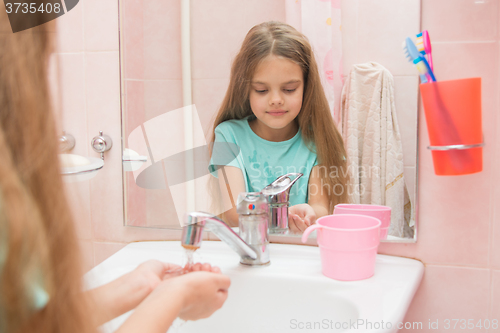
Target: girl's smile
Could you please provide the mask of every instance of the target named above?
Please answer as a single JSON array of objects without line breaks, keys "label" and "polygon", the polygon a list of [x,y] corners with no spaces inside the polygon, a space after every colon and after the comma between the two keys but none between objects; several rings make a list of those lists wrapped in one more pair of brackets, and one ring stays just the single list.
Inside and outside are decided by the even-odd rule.
[{"label": "girl's smile", "polygon": [[294,121],[300,111],[302,106],[303,88],[303,75],[301,67],[297,64],[287,59],[274,55],[270,55],[262,60],[257,67],[251,82],[249,98],[251,108],[253,113],[257,119],[250,122],[250,126],[255,133],[261,137],[269,141],[282,141],[290,139],[298,132],[298,124]]},{"label": "girl's smile", "polygon": [[286,114],[286,111],[284,110],[271,110],[273,111],[268,111],[267,113],[273,116],[280,116]]}]

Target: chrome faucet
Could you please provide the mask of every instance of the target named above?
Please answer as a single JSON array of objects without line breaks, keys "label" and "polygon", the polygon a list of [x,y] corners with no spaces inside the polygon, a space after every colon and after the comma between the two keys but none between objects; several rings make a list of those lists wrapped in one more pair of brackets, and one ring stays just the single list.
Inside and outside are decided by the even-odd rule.
[{"label": "chrome faucet", "polygon": [[289,197],[290,191],[293,185],[303,174],[301,173],[289,173],[279,177],[274,181],[263,189],[262,192],[267,198],[269,206],[269,233],[274,234],[285,234],[288,230],[288,219]]},{"label": "chrome faucet", "polygon": [[243,264],[252,265],[265,265],[270,263],[268,245],[268,226],[269,212],[267,198],[260,192],[244,192],[239,194],[237,202],[237,212],[239,216],[239,234],[246,243],[256,251],[258,257],[257,260],[251,261],[245,259],[239,262]]},{"label": "chrome faucet", "polygon": [[210,214],[202,212],[192,212],[187,215],[187,220],[183,229],[181,241],[184,248],[200,248],[202,241],[202,236],[203,230],[211,231],[240,255],[240,263],[247,265],[264,265],[269,263],[269,258],[267,255],[267,262],[263,262],[262,259],[266,259],[265,257],[259,255],[260,252],[246,242],[228,226],[225,222]]},{"label": "chrome faucet", "polygon": [[211,231],[240,255],[240,263],[246,265],[266,265],[270,263],[268,247],[268,233],[285,233],[288,229],[288,217],[289,193],[292,186],[303,174],[299,173],[290,173],[280,177],[264,188],[263,192],[255,192],[241,193],[238,197],[237,212],[239,216],[239,236],[222,220],[210,214],[202,212],[192,212],[187,215],[181,238],[182,246],[188,249],[196,249],[201,247],[203,230]]}]

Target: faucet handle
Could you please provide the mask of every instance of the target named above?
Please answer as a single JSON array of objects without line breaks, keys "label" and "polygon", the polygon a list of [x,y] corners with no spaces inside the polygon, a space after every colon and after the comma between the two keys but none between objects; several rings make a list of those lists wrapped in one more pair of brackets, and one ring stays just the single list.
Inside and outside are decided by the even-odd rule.
[{"label": "faucet handle", "polygon": [[[290,190],[293,185],[299,178],[304,175],[301,173],[289,173],[279,177],[274,181],[263,189],[261,192],[269,198],[269,204],[278,203],[284,203],[288,202],[289,198],[289,194]],[[292,181],[291,177],[295,177]]]},{"label": "faucet handle", "polygon": [[239,194],[237,201],[237,212],[240,216],[243,215],[249,215],[268,214],[268,206],[267,197],[260,192],[243,192]]}]

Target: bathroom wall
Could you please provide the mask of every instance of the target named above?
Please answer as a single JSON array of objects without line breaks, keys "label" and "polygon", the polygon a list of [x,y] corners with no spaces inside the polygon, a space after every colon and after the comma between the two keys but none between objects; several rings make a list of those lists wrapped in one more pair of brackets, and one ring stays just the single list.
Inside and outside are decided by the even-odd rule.
[{"label": "bathroom wall", "polygon": [[[68,197],[73,208],[79,242],[84,256],[85,269],[88,270],[114,253],[131,241],[144,240],[180,239],[180,232],[123,227],[123,200],[121,158],[120,71],[119,46],[119,27],[118,0],[83,0],[75,8],[57,20],[58,31],[56,52],[51,59],[52,75],[50,80],[54,87],[54,101],[56,112],[62,115],[58,125],[76,138],[76,145],[72,153],[88,156],[100,156],[90,148],[90,140],[102,130],[113,139],[114,147],[105,154],[105,165],[91,181],[67,184]],[[143,1],[132,1],[138,3]]]},{"label": "bathroom wall", "polygon": [[[429,321],[439,320],[441,326],[445,319],[494,319],[500,312],[500,220],[496,206],[500,207],[500,191],[495,184],[500,184],[500,173],[496,167],[500,161],[500,137],[496,136],[500,120],[497,116],[500,105],[499,96],[500,5],[498,0],[422,0],[422,27],[429,30],[431,34],[436,75],[441,80],[478,76],[483,78],[483,119],[485,147],[484,152],[484,171],[474,175],[451,177],[436,177],[433,172],[424,114],[420,109],[419,148],[419,217],[418,240],[416,244],[381,244],[380,253],[416,258],[424,262],[426,267],[423,281],[404,321],[423,323],[425,328]],[[131,241],[179,239],[179,231],[123,227],[123,194],[121,178],[120,143],[120,77],[117,0],[83,0],[71,11],[58,19],[58,47],[51,63],[59,66],[59,77],[50,78],[60,87],[59,93],[54,93],[55,104],[62,114],[60,122],[62,128],[76,137],[75,154],[97,156],[90,148],[90,139],[102,130],[113,138],[115,146],[106,155],[104,168],[89,182],[68,184],[68,196],[75,212],[78,237],[84,256],[86,269],[90,269]],[[195,75],[194,85],[203,85],[207,88],[202,96],[194,96],[198,104],[211,105],[213,98],[226,83],[201,71]],[[371,26],[353,10],[345,13],[344,20],[356,20],[360,35]],[[234,15],[234,0],[213,0],[212,7],[226,8],[226,15]],[[200,59],[210,69],[216,59]],[[366,0],[347,0],[361,6]],[[125,0],[131,4],[139,5],[145,1]],[[178,48],[177,41],[171,41],[172,48]],[[426,328],[407,331],[426,332]],[[258,13],[246,12],[249,17]],[[397,79],[406,80],[403,74]],[[394,55],[387,55],[388,62]],[[399,13],[386,12],[390,16]],[[210,29],[206,25],[198,29]],[[204,15],[213,15],[207,10]],[[269,2],[261,0],[263,6]],[[487,330],[467,330],[481,332]]]},{"label": "bathroom wall", "polygon": [[[500,155],[499,116],[499,83],[500,1],[491,0],[422,0],[422,29],[427,29],[431,36],[435,73],[439,80],[444,80],[474,77],[482,77],[483,109],[483,132],[486,145],[483,151],[484,172],[470,175],[445,177],[434,175],[431,154],[426,148],[429,143],[423,110],[420,109],[419,145],[420,149],[419,170],[419,223],[417,244],[382,244],[379,252],[389,254],[417,258],[425,263],[424,279],[412,303],[405,320],[426,323],[439,319],[441,326],[445,319],[474,319],[474,324],[480,319],[500,319],[500,210],[500,192],[497,185],[500,180],[499,161]],[[468,332],[483,332],[485,329],[474,328]]]}]

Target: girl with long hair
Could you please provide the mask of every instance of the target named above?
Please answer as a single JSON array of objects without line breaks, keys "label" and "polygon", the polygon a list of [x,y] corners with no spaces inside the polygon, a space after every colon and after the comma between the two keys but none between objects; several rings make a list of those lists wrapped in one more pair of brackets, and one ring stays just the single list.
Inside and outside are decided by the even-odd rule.
[{"label": "girl with long hair", "polygon": [[118,331],[123,332],[165,332],[176,317],[193,320],[206,317],[221,307],[227,297],[229,278],[221,274],[219,268],[198,264],[194,268],[195,272],[173,277],[167,272],[178,267],[157,261],[147,261],[130,273],[102,287],[82,293],[82,272],[72,216],[64,192],[58,159],[58,142],[54,120],[51,109],[47,79],[48,57],[53,48],[54,22],[44,23],[38,13],[30,14],[29,19],[40,20],[37,27],[16,33],[12,32],[4,5],[0,3],[0,333],[23,332],[79,333],[96,332],[97,326],[119,315],[135,308],[134,312]]},{"label": "girl with long hair", "polygon": [[232,65],[229,86],[214,123],[214,132],[211,139],[211,159],[209,168],[212,174],[217,177],[220,191],[230,191],[229,196],[221,196],[224,207],[233,207],[223,213],[223,218],[232,226],[237,225],[238,218],[234,204],[239,193],[259,191],[280,176],[292,172],[299,172],[304,174],[293,186],[290,196],[289,222],[291,232],[301,232],[318,218],[331,213],[335,204],[348,202],[348,179],[343,141],[333,121],[320,78],[312,49],[306,37],[292,27],[284,23],[271,21],[254,26],[248,33]]}]

